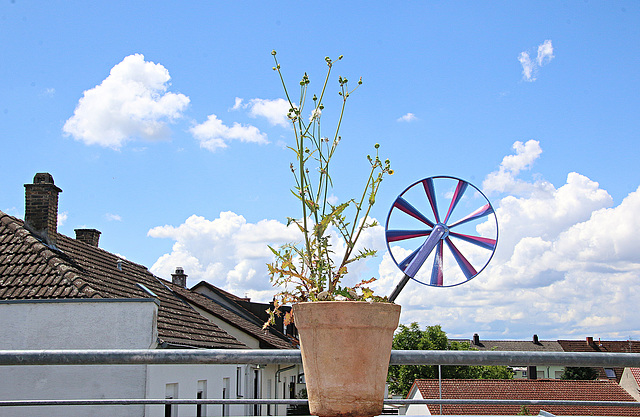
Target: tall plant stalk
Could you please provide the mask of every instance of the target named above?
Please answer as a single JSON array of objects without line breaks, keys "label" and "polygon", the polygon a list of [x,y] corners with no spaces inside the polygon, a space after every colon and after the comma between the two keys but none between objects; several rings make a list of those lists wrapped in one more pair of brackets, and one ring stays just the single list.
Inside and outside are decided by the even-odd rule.
[{"label": "tall plant stalk", "polygon": [[[374,279],[364,280],[352,287],[340,286],[341,279],[347,272],[347,264],[376,255],[376,251],[364,248],[355,253],[356,244],[364,229],[378,224],[368,219],[384,175],[393,173],[388,159],[382,162],[378,155],[379,144],[375,144],[375,157],[367,156],[371,169],[360,200],[352,199],[333,205],[330,192],[334,185],[330,172],[331,161],[341,140],[340,131],[343,121],[348,98],[363,83],[360,77],[355,88],[349,90],[347,77],[338,76],[338,82],[341,101],[338,119],[329,138],[322,135],[324,102],[334,64],[342,59],[341,55],[335,60],[324,58],[328,68],[318,95],[314,94],[309,100],[309,76],[305,73],[299,83],[300,89],[299,101],[294,101],[287,86],[274,50],[274,69],[278,74],[289,106],[288,117],[294,132],[295,146],[290,146],[296,157],[296,163],[289,165],[294,177],[294,187],[291,191],[301,204],[301,217],[288,217],[287,226],[296,225],[303,237],[302,244],[295,242],[285,244],[277,248],[269,247],[276,259],[268,265],[271,283],[284,289],[274,297],[275,308],[271,311],[272,321],[280,305],[298,302],[342,299],[357,300],[381,300],[366,285]],[[330,243],[331,233],[338,234],[345,244],[345,253],[341,256],[335,254]],[[305,106],[309,101],[312,108],[305,118]]]}]

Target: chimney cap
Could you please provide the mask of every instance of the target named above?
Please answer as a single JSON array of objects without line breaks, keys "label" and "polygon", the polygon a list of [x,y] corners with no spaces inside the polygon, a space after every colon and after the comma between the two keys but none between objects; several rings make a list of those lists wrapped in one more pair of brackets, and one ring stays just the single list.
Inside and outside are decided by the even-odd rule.
[{"label": "chimney cap", "polygon": [[53,177],[50,173],[45,172],[43,173],[36,173],[33,179],[33,185],[51,185],[56,191],[61,192],[63,190],[56,186]]}]

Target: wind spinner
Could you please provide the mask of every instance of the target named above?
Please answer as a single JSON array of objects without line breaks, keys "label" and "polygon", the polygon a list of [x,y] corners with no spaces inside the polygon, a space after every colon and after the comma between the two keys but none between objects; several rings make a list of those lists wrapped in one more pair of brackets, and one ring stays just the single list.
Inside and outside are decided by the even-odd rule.
[{"label": "wind spinner", "polygon": [[416,182],[404,190],[395,200],[388,215],[385,229],[387,246],[390,254],[396,264],[405,275],[388,299],[393,302],[410,279],[427,286],[447,287],[459,285],[476,277],[488,264],[496,250],[498,235],[497,217],[491,204],[484,194],[475,186],[464,180],[448,176],[434,176]]}]

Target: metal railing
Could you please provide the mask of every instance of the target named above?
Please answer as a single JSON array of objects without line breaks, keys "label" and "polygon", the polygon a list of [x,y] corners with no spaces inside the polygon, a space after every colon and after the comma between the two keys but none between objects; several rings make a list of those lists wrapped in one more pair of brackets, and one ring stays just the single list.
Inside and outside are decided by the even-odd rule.
[{"label": "metal railing", "polygon": [[[167,349],[145,350],[97,350],[0,350],[0,366],[84,365],[143,365],[162,364],[167,365],[190,364],[302,364],[300,350],[209,350]],[[390,365],[455,365],[560,366],[583,367],[640,367],[640,353],[538,352],[490,351],[402,351],[396,350],[391,352]],[[247,404],[304,405],[308,400],[284,399],[164,399],[92,399],[70,400],[0,400],[0,407],[21,406],[114,405],[192,404]],[[384,404],[402,405],[417,404],[541,405],[580,406],[608,406],[640,408],[640,402],[618,401],[525,400],[447,399],[387,399]]]}]

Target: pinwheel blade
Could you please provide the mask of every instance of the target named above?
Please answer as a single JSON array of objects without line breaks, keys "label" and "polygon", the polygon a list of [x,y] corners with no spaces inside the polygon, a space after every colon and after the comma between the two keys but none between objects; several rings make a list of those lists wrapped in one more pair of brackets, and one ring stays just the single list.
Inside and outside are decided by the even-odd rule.
[{"label": "pinwheel blade", "polygon": [[452,236],[481,247],[486,249],[493,250],[495,249],[497,243],[496,239],[487,238],[478,236],[473,236],[461,234],[450,232],[449,236]]},{"label": "pinwheel blade", "polygon": [[428,236],[431,232],[431,230],[386,230],[386,237],[388,242],[393,242],[398,241],[420,237]]},{"label": "pinwheel blade", "polygon": [[437,244],[435,258],[432,270],[431,279],[430,285],[435,286],[443,286],[443,243],[441,239]]},{"label": "pinwheel blade", "polygon": [[421,248],[419,247],[416,249],[408,256],[399,263],[398,262],[398,266],[402,271],[406,271],[406,269],[411,262],[415,257]]},{"label": "pinwheel blade", "polygon": [[451,241],[448,237],[445,240],[455,259],[466,278],[468,280],[472,278],[478,274],[476,270]]},{"label": "pinwheel blade", "polygon": [[402,211],[409,215],[426,224],[431,227],[434,227],[434,223],[427,218],[408,202],[404,199],[402,197],[398,197],[395,202],[393,207],[397,208]]},{"label": "pinwheel blade", "polygon": [[468,183],[458,179],[458,183],[449,207],[444,223],[446,224],[451,214],[462,197],[466,189],[467,189]]},{"label": "pinwheel blade", "polygon": [[436,222],[440,222],[439,213],[438,213],[435,189],[432,178],[428,178],[424,180],[423,179],[422,183],[433,212],[435,216]]},{"label": "pinwheel blade", "polygon": [[494,211],[490,204],[486,204],[475,211],[454,223],[448,226],[451,228],[458,226],[471,221],[479,219],[488,215],[494,213]]}]

